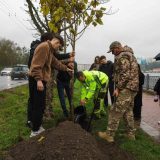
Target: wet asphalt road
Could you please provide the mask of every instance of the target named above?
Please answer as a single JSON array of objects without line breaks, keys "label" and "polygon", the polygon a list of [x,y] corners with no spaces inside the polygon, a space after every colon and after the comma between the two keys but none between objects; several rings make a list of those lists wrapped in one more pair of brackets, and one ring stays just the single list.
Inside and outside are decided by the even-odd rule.
[{"label": "wet asphalt road", "polygon": [[28,82],[28,80],[26,80],[20,79],[22,80],[17,79],[11,80],[11,77],[9,76],[0,76],[0,91],[7,89],[13,88],[21,85],[29,83]]}]

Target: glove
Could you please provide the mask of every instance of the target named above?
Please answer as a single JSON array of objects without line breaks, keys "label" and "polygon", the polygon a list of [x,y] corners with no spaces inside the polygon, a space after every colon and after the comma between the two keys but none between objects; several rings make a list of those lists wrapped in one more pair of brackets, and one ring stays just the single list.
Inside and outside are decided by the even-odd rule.
[{"label": "glove", "polygon": [[105,88],[106,87],[106,83],[104,83],[103,85],[102,83],[102,88]]},{"label": "glove", "polygon": [[105,93],[107,92],[99,92],[98,97],[98,98],[103,99],[105,97]]}]

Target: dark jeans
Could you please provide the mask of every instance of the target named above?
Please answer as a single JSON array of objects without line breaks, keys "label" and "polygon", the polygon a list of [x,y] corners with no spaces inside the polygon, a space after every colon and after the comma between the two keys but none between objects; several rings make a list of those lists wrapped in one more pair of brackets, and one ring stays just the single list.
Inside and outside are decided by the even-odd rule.
[{"label": "dark jeans", "polygon": [[38,131],[40,126],[41,126],[43,118],[43,115],[45,107],[46,91],[46,82],[43,82],[44,88],[44,90],[42,91],[38,91],[37,88],[37,81],[35,80],[31,77],[30,78],[29,90],[30,98],[29,96],[28,111],[28,117],[31,121],[32,125],[32,130],[34,131]]},{"label": "dark jeans", "polygon": [[70,82],[62,82],[59,80],[57,80],[57,87],[59,98],[61,105],[61,106],[63,110],[64,115],[67,116],[68,116],[68,112],[66,106],[65,100],[64,89],[65,89],[68,99],[70,107],[71,105],[71,93]]},{"label": "dark jeans", "polygon": [[135,97],[134,102],[134,106],[133,111],[135,121],[136,120],[140,120],[141,119],[141,115],[142,103],[142,88],[140,85],[139,90],[136,96]]},{"label": "dark jeans", "polygon": [[104,98],[104,103],[107,108],[108,104],[108,90],[109,88],[109,92],[111,97],[111,102],[113,105],[114,101],[114,96],[112,96],[114,91],[114,82],[113,81],[109,81],[109,85],[107,89],[106,94]]},{"label": "dark jeans", "polygon": [[135,106],[134,104],[133,112],[135,121],[136,120],[140,120],[141,118],[141,112],[142,106]]}]

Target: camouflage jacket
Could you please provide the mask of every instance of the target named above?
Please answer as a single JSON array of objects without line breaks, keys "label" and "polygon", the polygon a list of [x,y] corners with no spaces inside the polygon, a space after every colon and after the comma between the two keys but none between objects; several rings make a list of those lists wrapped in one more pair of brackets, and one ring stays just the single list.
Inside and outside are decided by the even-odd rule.
[{"label": "camouflage jacket", "polygon": [[121,52],[120,54],[115,57],[114,70],[114,80],[116,87],[116,88],[121,89],[125,89],[125,88],[129,89],[133,91],[138,91],[139,89],[139,80],[138,65],[137,61],[133,54],[129,52]]}]

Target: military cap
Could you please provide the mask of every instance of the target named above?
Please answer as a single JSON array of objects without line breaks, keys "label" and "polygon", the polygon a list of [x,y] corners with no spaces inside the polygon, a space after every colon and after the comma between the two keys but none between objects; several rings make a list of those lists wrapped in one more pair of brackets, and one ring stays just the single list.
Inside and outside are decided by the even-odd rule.
[{"label": "military cap", "polygon": [[109,48],[111,49],[106,53],[110,53],[111,52],[113,48],[120,47],[122,46],[120,42],[116,41],[112,42]]}]

